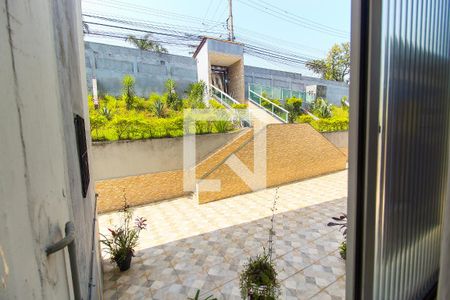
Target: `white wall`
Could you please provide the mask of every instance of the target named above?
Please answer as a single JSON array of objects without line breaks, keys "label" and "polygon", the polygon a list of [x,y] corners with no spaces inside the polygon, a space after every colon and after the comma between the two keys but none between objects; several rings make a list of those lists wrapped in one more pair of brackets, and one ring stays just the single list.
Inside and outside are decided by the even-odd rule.
[{"label": "white wall", "polygon": [[[86,199],[82,197],[73,120],[73,112],[85,117],[87,111],[84,66],[81,26],[81,7],[79,1],[24,0],[20,1],[0,0],[0,89],[2,93],[0,104],[0,138],[2,142],[0,151],[0,299],[72,299],[72,283],[67,249],[46,257],[45,248],[63,237],[66,221],[75,222],[81,291],[83,298],[87,299],[88,289],[92,226],[94,217],[92,184]],[[101,283],[97,280],[96,285],[101,290]],[[94,292],[94,300],[101,295]],[[98,278],[98,268],[93,274]]]},{"label": "white wall", "polygon": [[[183,137],[178,138],[168,138],[130,141],[102,142],[98,142],[94,143],[92,148],[93,154],[93,161],[92,159],[95,180],[100,180],[121,177],[168,171],[183,169]],[[196,136],[196,160],[199,162],[206,157],[238,136],[241,131],[226,133],[200,135]]]},{"label": "white wall", "polygon": [[197,67],[197,75],[198,81],[204,81],[206,85],[207,91],[209,94],[209,86],[211,81],[210,76],[210,71],[211,67],[209,62],[208,47],[208,43],[206,42],[202,47],[195,58],[196,59]]}]

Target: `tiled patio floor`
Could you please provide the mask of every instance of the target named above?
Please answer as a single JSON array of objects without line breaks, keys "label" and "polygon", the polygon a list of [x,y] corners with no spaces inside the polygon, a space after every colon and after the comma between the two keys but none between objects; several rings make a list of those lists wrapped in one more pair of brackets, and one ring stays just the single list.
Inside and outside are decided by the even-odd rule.
[{"label": "tiled patio floor", "polygon": [[[186,299],[200,289],[203,295],[213,295],[219,299],[240,299],[238,275],[248,257],[262,252],[262,247],[267,245],[272,203],[275,189],[267,189],[261,191],[201,205],[189,198],[180,198],[141,207],[134,209],[135,216],[143,216],[149,220],[149,229],[142,234],[139,250],[133,259],[131,270],[121,273],[107,260],[103,261],[104,271],[104,299]],[[281,299],[343,299],[345,291],[345,265],[337,251],[342,236],[340,232],[326,226],[330,218],[346,210],[347,182],[347,171],[336,173],[279,187],[274,243],[275,261],[282,287]],[[100,232],[105,232],[106,228],[118,220],[118,213],[99,216]]]}]

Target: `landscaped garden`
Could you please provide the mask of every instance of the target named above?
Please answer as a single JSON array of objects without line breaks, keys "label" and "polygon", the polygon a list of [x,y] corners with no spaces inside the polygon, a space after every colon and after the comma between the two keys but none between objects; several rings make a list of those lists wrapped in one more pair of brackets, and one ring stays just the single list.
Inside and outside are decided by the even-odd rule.
[{"label": "landscaped garden", "polygon": [[[322,98],[318,98],[314,101],[303,106],[303,99],[295,97],[288,98],[283,105],[279,99],[272,99],[264,92],[260,95],[264,98],[269,100],[277,105],[285,108],[289,113],[289,123],[308,123],[319,132],[323,132],[344,131],[348,130],[349,124],[349,108],[347,102],[347,97],[341,98],[341,107],[331,104],[329,104],[327,100]],[[269,109],[271,108],[271,104],[267,101],[263,100],[261,105]],[[310,113],[309,115],[306,111]]]},{"label": "landscaped garden", "polygon": [[[184,98],[176,92],[176,82],[169,78],[165,84],[166,92],[162,94],[152,93],[146,98],[137,96],[134,88],[135,82],[133,76],[127,75],[123,77],[122,95],[117,97],[110,95],[99,96],[98,103],[94,103],[93,96],[88,97],[92,140],[99,141],[129,140],[183,136],[185,132],[183,128],[183,116],[185,110],[206,108],[204,101],[205,86],[203,82],[193,82],[185,92]],[[230,132],[241,125],[215,100],[211,100],[209,106],[213,108],[210,114],[220,114],[220,120],[214,121],[197,121],[193,127],[189,129],[189,133],[201,134]],[[239,105],[238,109],[246,108],[246,105]]]}]

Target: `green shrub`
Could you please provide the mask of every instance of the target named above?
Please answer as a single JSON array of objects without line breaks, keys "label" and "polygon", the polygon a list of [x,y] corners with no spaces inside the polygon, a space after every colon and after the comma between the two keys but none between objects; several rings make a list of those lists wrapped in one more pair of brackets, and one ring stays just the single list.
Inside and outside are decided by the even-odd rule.
[{"label": "green shrub", "polygon": [[123,86],[122,88],[123,96],[124,102],[125,100],[127,110],[131,110],[133,106],[134,102],[135,94],[134,88],[135,82],[135,78],[130,75],[125,75],[123,78],[122,82]]},{"label": "green shrub", "polygon": [[237,109],[246,109],[248,108],[248,104],[244,104],[240,103],[242,104],[234,104],[233,103],[232,108]]},{"label": "green shrub", "polygon": [[302,114],[304,115],[300,115],[297,119],[297,123],[310,123],[314,120],[313,117],[307,114]]},{"label": "green shrub", "polygon": [[220,103],[216,100],[214,99],[210,99],[209,102],[210,106],[215,109],[223,109],[226,107]]},{"label": "green shrub", "polygon": [[[265,107],[266,108],[271,110],[272,109],[272,105],[269,101],[265,100],[262,100],[261,105]],[[279,106],[282,106],[281,102],[277,99],[267,99],[269,100],[273,103]]]},{"label": "green shrub", "polygon": [[90,126],[92,138],[94,140],[100,140],[101,138],[99,134],[99,130],[105,127],[108,121],[108,119],[104,116],[96,111],[92,111],[90,114]]},{"label": "green shrub", "polygon": [[[179,137],[184,135],[183,120],[183,113],[168,108],[165,101],[166,98],[158,94],[154,93],[150,95],[148,100],[134,96],[133,104],[128,110],[124,95],[118,99],[112,96],[107,95],[99,101],[100,108],[95,109],[93,104],[92,97],[88,97],[88,105],[90,114],[91,126],[91,135],[93,141],[107,140],[115,141],[114,140],[157,138],[170,137]],[[234,129],[226,110],[224,109],[216,109],[211,111],[211,114],[217,114],[218,119],[225,119],[225,121],[201,121],[194,125],[188,131],[192,133],[201,134],[216,132],[226,132]]]},{"label": "green shrub", "polygon": [[289,121],[290,123],[294,123],[301,114],[302,112],[302,104],[303,100],[300,98],[292,97],[288,99],[287,98],[285,105],[286,110],[290,111],[289,112]]},{"label": "green shrub", "polygon": [[316,120],[314,120],[310,122],[311,126],[315,128],[317,131],[322,132],[347,131],[349,127],[349,119],[347,118],[340,118],[335,117],[331,118],[327,118]]}]

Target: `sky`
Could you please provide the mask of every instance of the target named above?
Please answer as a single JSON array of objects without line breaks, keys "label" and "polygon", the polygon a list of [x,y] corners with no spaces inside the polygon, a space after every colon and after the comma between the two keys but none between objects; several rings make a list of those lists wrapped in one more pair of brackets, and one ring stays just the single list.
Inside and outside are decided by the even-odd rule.
[{"label": "sky", "polygon": [[[349,41],[350,23],[350,0],[262,0],[233,0],[233,15],[236,40],[286,52],[290,52],[306,58],[323,58],[333,44]],[[223,38],[227,37],[225,23],[228,16],[228,0],[82,0],[83,13],[107,16],[130,20],[139,20],[157,23],[161,25],[177,26],[185,31],[205,30],[223,32]],[[245,65],[249,65],[269,68],[300,73],[304,75],[315,75],[301,65],[287,65],[248,55],[244,56]],[[124,41],[110,38],[86,36],[86,40],[131,47],[132,45]],[[192,55],[192,49],[174,45],[164,45],[170,53],[188,56]],[[330,32],[326,27],[323,31],[319,25],[330,27],[340,32]],[[277,12],[273,7],[282,9]],[[212,22],[223,22],[221,24]]]}]

